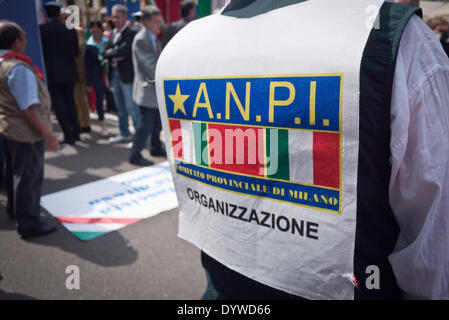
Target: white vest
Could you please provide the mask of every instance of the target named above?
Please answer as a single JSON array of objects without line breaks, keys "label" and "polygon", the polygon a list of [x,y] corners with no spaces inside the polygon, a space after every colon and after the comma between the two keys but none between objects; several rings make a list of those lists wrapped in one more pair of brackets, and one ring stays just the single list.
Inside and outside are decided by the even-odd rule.
[{"label": "white vest", "polygon": [[156,88],[168,153],[180,208],[179,236],[197,246],[222,264],[254,280],[289,293],[311,299],[352,299],[354,287],[352,283],[357,201],[357,172],[359,125],[359,76],[362,55],[377,13],[384,1],[378,0],[310,0],[246,19],[215,15],[190,23],[167,45],[159,59],[156,74]]}]

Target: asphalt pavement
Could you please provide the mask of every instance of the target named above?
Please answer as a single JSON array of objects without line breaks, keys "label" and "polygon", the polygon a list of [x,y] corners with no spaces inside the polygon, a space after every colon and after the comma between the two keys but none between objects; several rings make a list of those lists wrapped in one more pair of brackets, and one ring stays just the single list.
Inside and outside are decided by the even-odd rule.
[{"label": "asphalt pavement", "polygon": [[[196,247],[177,237],[178,219],[177,209],[165,212],[118,230],[88,241],[81,241],[59,224],[57,232],[46,236],[27,240],[22,240],[16,231],[15,222],[8,218],[5,211],[6,199],[5,191],[0,189],[0,273],[3,278],[0,282],[0,299],[150,299],[167,300],[200,299],[206,285],[206,278],[200,262],[200,252]],[[63,145],[59,152],[46,152],[45,178],[42,193],[44,195],[133,170],[139,168],[128,163],[129,150],[126,143],[111,145],[101,133],[101,127],[93,114],[92,125],[92,132],[82,135],[82,140],[73,146]],[[80,275],[79,289],[67,289],[66,280],[71,275],[66,273],[67,267],[73,265],[78,266]],[[107,121],[110,136],[118,134],[118,122],[114,115],[108,114]],[[165,158],[152,158],[147,149],[143,153],[145,158],[158,162],[165,161]],[[54,219],[42,209],[42,214],[45,219]],[[54,129],[60,134],[59,127],[53,117]]]}]

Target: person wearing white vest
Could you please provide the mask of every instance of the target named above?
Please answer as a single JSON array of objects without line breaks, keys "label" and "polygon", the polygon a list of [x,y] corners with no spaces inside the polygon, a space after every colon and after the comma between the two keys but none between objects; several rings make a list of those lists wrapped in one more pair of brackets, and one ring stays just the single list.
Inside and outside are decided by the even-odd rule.
[{"label": "person wearing white vest", "polygon": [[[159,59],[156,72],[156,89],[167,149],[180,208],[179,236],[200,248],[208,282],[204,299],[400,299],[404,298],[449,299],[449,185],[449,62],[439,43],[422,20],[420,8],[377,0],[283,0],[279,1],[233,0],[222,12],[190,23],[167,45]],[[177,59],[178,52],[183,52],[183,60]]]}]

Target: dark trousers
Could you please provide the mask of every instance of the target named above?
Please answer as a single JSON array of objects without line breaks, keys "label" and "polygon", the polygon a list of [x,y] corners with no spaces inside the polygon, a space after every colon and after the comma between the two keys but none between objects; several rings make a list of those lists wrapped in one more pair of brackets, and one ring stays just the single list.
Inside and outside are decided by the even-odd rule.
[{"label": "dark trousers", "polygon": [[93,87],[95,92],[96,100],[96,107],[98,115],[98,119],[101,121],[105,120],[104,119],[103,98],[104,98],[105,90],[106,89],[102,79],[100,78],[95,78],[93,81]]},{"label": "dark trousers", "polygon": [[73,142],[79,139],[80,129],[77,117],[75,102],[74,97],[74,83],[69,82],[65,83],[49,83],[48,86],[52,101],[52,105],[59,124],[64,134],[64,137],[67,142]]},{"label": "dark trousers", "polygon": [[34,227],[39,223],[40,211],[40,201],[44,170],[44,158],[45,146],[44,139],[33,144],[14,141],[4,138],[3,137],[5,157],[5,175],[7,195],[7,213],[12,216],[15,216],[18,226],[19,231]]},{"label": "dark trousers", "polygon": [[131,152],[130,159],[134,159],[141,156],[140,152],[145,148],[146,142],[151,133],[150,151],[152,153],[160,151],[161,149],[160,133],[162,128],[159,112],[158,108],[140,107],[140,111],[142,117],[135,135]]},{"label": "dark trousers", "polygon": [[201,251],[201,262],[206,271],[206,275],[208,284],[202,298],[204,300],[306,300],[305,298],[287,293],[256,281],[245,276],[227,267]]}]

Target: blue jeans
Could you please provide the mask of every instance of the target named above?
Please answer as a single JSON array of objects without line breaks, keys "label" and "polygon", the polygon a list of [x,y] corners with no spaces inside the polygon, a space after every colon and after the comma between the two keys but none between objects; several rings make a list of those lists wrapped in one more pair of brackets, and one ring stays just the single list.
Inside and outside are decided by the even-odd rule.
[{"label": "blue jeans", "polygon": [[132,150],[131,151],[130,160],[137,158],[141,156],[140,152],[144,149],[149,136],[151,135],[150,153],[156,152],[161,150],[161,142],[159,137],[161,130],[161,125],[160,116],[158,108],[140,107],[140,110],[142,117],[134,138]]},{"label": "blue jeans", "polygon": [[140,112],[138,107],[132,98],[133,87],[133,83],[123,83],[120,78],[119,71],[114,71],[112,75],[112,86],[114,98],[116,104],[119,121],[119,127],[121,135],[126,137],[130,135],[128,124],[128,116],[131,116],[136,132],[141,118]]}]

